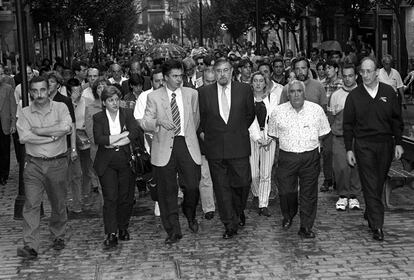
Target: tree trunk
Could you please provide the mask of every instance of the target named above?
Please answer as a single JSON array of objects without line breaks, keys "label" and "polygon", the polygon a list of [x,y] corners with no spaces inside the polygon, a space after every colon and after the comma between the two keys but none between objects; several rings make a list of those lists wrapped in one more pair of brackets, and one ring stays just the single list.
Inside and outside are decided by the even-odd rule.
[{"label": "tree trunk", "polygon": [[290,30],[293,35],[294,40],[296,48],[297,53],[300,51],[299,46],[298,40],[297,40],[296,36],[296,32],[294,28]]},{"label": "tree trunk", "polygon": [[279,29],[274,28],[275,32],[276,31],[278,39],[280,46],[280,51],[283,55],[284,51],[284,45],[282,41],[282,38],[280,37],[279,30],[281,29],[277,28]]},{"label": "tree trunk", "polygon": [[400,58],[401,66],[400,73],[403,78],[407,74],[408,62],[408,57],[407,42],[404,25],[403,19],[401,14],[398,5],[398,7],[394,7],[394,11],[398,22],[400,35]]},{"label": "tree trunk", "polygon": [[91,59],[97,63],[98,63],[99,59],[99,55],[98,51],[99,45],[98,47],[99,42],[98,35],[96,32],[92,32],[93,40],[93,46]]}]

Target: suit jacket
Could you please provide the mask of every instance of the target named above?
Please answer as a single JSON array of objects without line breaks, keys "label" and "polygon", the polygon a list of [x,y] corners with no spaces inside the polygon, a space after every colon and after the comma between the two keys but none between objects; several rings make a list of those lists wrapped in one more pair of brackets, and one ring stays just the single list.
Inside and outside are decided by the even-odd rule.
[{"label": "suit jacket", "polygon": [[[124,97],[129,93],[130,93],[129,83],[129,79],[127,80],[122,82],[121,88],[122,96]],[[142,90],[145,91],[152,88],[152,86],[150,78],[146,76],[142,76],[144,80],[144,82]]]},{"label": "suit jacket", "polygon": [[250,85],[237,82],[231,82],[231,101],[229,118],[226,125],[220,114],[219,110],[217,82],[199,89],[200,97],[200,123],[201,129],[204,133],[204,142],[205,154],[208,159],[232,159],[246,157],[250,156],[250,142],[248,129],[252,123],[255,117],[253,92]]},{"label": "suit jacket", "polygon": [[[170,159],[173,146],[174,136],[174,130],[167,130],[161,126],[157,126],[156,123],[157,119],[163,120],[166,119],[173,122],[170,104],[167,91],[165,87],[163,87],[152,92],[148,96],[144,117],[141,121],[141,125],[144,130],[153,133],[153,138],[151,152],[151,162],[153,165],[161,167],[166,165]],[[199,145],[197,138],[196,131],[198,127],[200,118],[199,114],[198,97],[197,91],[190,88],[183,87],[181,88],[184,112],[184,124],[182,124],[182,129],[184,129],[185,141],[190,154],[195,163],[199,165],[201,164],[201,157]]]},{"label": "suit jacket", "polygon": [[0,110],[1,128],[5,135],[10,135],[10,127],[16,127],[16,111],[17,109],[16,100],[14,96],[14,92],[13,88],[9,85],[5,83],[0,83]]},{"label": "suit jacket", "polygon": [[192,82],[196,84],[189,83],[188,76],[184,75],[183,76],[183,87],[189,87],[194,89],[198,88],[202,86],[202,79],[203,73],[201,72],[196,71],[195,79],[196,80]]},{"label": "suit jacket", "polygon": [[[109,138],[110,134],[109,123],[105,109],[93,115],[93,131],[95,144],[99,145],[98,146],[98,150],[95,159],[94,164],[94,168],[96,171],[98,176],[102,176],[111,160],[113,151],[114,150],[105,148],[105,145],[109,145]],[[137,123],[132,114],[132,111],[121,108],[119,108],[119,118],[121,126],[121,131],[129,131],[128,137],[133,145],[141,145],[143,148],[143,133],[140,129]],[[121,146],[119,152],[123,152],[127,154],[129,159],[130,149],[129,145]]]}]

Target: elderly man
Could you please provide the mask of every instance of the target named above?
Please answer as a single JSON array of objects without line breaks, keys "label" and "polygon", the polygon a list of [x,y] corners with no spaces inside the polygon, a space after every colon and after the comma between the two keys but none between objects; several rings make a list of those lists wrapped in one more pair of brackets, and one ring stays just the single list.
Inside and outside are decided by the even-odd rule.
[{"label": "elderly man", "polygon": [[66,227],[67,217],[65,201],[66,192],[65,187],[66,176],[68,165],[66,135],[71,132],[72,119],[65,104],[53,101],[49,97],[49,82],[43,77],[34,77],[28,85],[33,102],[27,107],[23,108],[18,117],[17,126],[21,142],[26,148],[26,160],[24,173],[25,201],[23,212],[23,235],[24,247],[17,249],[17,255],[29,259],[36,258],[38,254],[40,234],[40,207],[44,191],[47,193],[52,210],[49,227],[53,240],[53,248],[58,251],[65,247],[64,238]]},{"label": "elderly man", "polygon": [[381,62],[382,62],[383,68],[379,69],[378,78],[379,82],[381,82],[390,85],[394,90],[398,96],[398,100],[400,104],[404,101],[404,90],[405,88],[401,77],[399,73],[396,69],[392,68],[393,63],[393,59],[391,55],[385,54],[387,55],[384,55]]},{"label": "elderly man", "polygon": [[0,185],[6,185],[9,176],[10,164],[10,134],[13,134],[16,130],[16,111],[17,107],[13,92],[13,88],[8,84],[4,81],[0,79]]},{"label": "elderly man", "polygon": [[[361,60],[360,74],[364,83],[351,91],[346,100],[345,104],[343,122],[344,139],[348,163],[352,166],[358,166],[366,208],[364,217],[368,219],[368,225],[372,231],[374,240],[383,241],[384,206],[382,200],[383,187],[394,156],[398,161],[403,154],[402,141],[403,124],[400,107],[394,89],[389,85],[379,82],[378,77],[379,73],[376,62],[372,57],[366,57]],[[355,154],[352,149],[354,144]]]},{"label": "elderly man", "polygon": [[183,60],[184,70],[185,73],[183,77],[183,86],[186,87],[194,88],[195,89],[201,87],[203,84],[202,76],[202,72],[198,72],[197,70],[195,61],[192,58],[188,57]]},{"label": "elderly man", "polygon": [[[282,227],[286,229],[291,226],[292,220],[297,213],[299,204],[300,204],[300,228],[298,234],[304,238],[314,238],[315,235],[312,229],[316,215],[317,206],[318,184],[318,178],[320,170],[320,156],[319,152],[320,144],[320,139],[330,132],[330,128],[328,120],[321,106],[309,101],[305,101],[305,85],[302,81],[294,80],[288,84],[289,102],[282,104],[273,112],[269,122],[269,136],[278,139],[280,147],[279,162],[276,173],[279,190],[281,212],[283,216]],[[298,202],[298,182],[299,184],[299,203]]]},{"label": "elderly man", "polygon": [[92,92],[92,86],[99,76],[99,70],[96,68],[89,68],[87,72],[88,87],[83,90],[82,93],[82,97],[85,98],[88,103],[93,101],[95,100],[94,96]]},{"label": "elderly man", "polygon": [[110,70],[112,75],[112,77],[108,79],[111,84],[117,84],[120,86],[121,86],[123,82],[127,80],[124,76],[123,78],[123,72],[122,68],[119,64],[115,63],[110,66]]}]

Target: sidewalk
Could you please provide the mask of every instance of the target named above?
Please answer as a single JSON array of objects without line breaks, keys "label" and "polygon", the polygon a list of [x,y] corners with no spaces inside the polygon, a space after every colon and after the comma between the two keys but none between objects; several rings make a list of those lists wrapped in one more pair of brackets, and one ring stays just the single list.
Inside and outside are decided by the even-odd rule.
[{"label": "sidewalk", "polygon": [[14,158],[9,183],[0,187],[0,279],[34,279],[39,280],[54,279],[229,279],[414,279],[414,191],[406,186],[396,190],[391,195],[391,203],[398,205],[398,209],[386,212],[384,229],[385,241],[381,243],[373,241],[361,211],[336,212],[335,207],[337,196],[333,193],[320,193],[318,212],[314,229],[317,237],[313,240],[302,240],[297,234],[299,220],[297,216],[288,232],[281,229],[281,217],[277,199],[271,202],[270,209],[272,216],[268,218],[259,216],[256,209],[250,208],[246,211],[247,221],[246,225],[234,239],[222,240],[223,227],[218,217],[217,211],[214,219],[209,221],[204,219],[200,208],[198,214],[200,229],[198,234],[191,233],[184,217],[180,216],[184,237],[180,242],[171,246],[164,245],[165,234],[159,219],[153,216],[153,202],[147,197],[138,199],[130,225],[131,241],[121,242],[117,250],[110,252],[102,251],[102,244],[104,237],[100,198],[95,196],[94,204],[82,214],[70,217],[66,239],[66,248],[58,253],[51,248],[47,223],[50,212],[49,205],[45,204],[46,217],[41,220],[41,245],[38,259],[33,261],[24,261],[15,255],[17,247],[22,245],[22,222],[13,220],[13,210],[17,189],[18,168]]}]

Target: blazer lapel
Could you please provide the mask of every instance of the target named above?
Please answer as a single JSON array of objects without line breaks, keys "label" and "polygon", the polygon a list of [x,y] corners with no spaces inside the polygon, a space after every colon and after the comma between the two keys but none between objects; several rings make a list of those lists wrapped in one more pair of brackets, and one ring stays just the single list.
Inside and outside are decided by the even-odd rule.
[{"label": "blazer lapel", "polygon": [[119,117],[121,128],[121,132],[125,131],[126,129],[127,131],[126,122],[126,118],[124,110],[121,108],[119,108]]},{"label": "blazer lapel", "polygon": [[185,132],[190,116],[190,112],[192,112],[191,102],[190,97],[187,92],[184,88],[181,88],[183,102],[184,116],[184,125],[183,127]]},{"label": "blazer lapel", "polygon": [[230,110],[228,119],[227,124],[229,124],[231,120],[234,110],[235,100],[237,97],[235,86],[236,86],[234,82],[231,83],[230,104]]},{"label": "blazer lapel", "polygon": [[219,104],[218,97],[219,99],[218,92],[218,88],[217,83],[215,83],[214,90],[213,89],[211,98],[212,104],[212,106],[216,114],[220,116],[221,119]]},{"label": "blazer lapel", "polygon": [[103,121],[104,135],[110,135],[109,121],[107,115],[106,116],[106,111],[105,109],[102,111]]},{"label": "blazer lapel", "polygon": [[169,120],[173,121],[172,116],[171,107],[170,102],[168,96],[167,90],[164,88],[163,87],[163,91],[161,95],[161,99],[162,107],[163,107],[166,114]]}]

